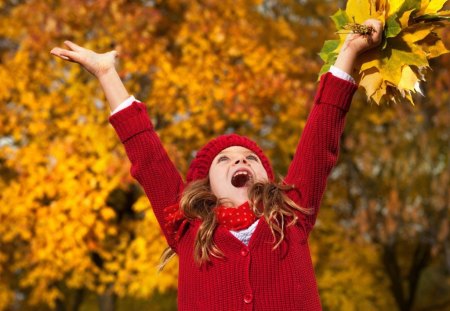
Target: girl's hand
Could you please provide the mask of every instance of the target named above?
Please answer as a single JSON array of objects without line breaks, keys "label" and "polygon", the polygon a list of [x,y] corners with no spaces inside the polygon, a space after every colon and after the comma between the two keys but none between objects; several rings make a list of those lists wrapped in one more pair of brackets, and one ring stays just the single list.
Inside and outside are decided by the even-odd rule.
[{"label": "girl's hand", "polygon": [[372,31],[368,34],[363,35],[361,34],[353,34],[347,35],[345,43],[341,49],[334,65],[338,68],[351,75],[353,74],[353,70],[354,64],[356,60],[360,54],[379,45],[381,41],[383,32],[382,25],[380,21],[375,19],[368,19],[362,24],[364,25],[372,27]]},{"label": "girl's hand", "polygon": [[361,34],[357,33],[348,35],[342,49],[344,50],[348,50],[356,56],[366,51],[379,45],[381,41],[382,37],[382,31],[383,33],[382,25],[380,21],[376,19],[368,19],[362,24],[369,27],[373,30],[368,34]]},{"label": "girl's hand", "polygon": [[64,44],[70,49],[64,49],[57,47],[52,49],[50,53],[61,58],[62,59],[80,64],[84,68],[93,75],[99,79],[104,75],[111,71],[111,70],[115,70],[115,61],[117,57],[117,51],[112,51],[101,54],[96,53],[90,50],[84,48],[70,41],[65,41]]},{"label": "girl's hand", "polygon": [[125,100],[129,97],[128,93],[119,76],[115,68],[115,61],[117,57],[117,51],[112,51],[101,54],[96,53],[92,51],[79,46],[74,43],[69,41],[64,41],[65,45],[69,48],[69,50],[56,47],[52,49],[50,53],[63,59],[69,61],[74,62],[79,64],[98,79],[110,105],[111,111],[113,111]]}]

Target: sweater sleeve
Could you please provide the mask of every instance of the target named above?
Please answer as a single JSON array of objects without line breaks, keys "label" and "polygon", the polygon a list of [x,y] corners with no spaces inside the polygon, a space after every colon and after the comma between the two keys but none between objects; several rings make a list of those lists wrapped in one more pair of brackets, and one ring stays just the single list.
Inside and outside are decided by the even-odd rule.
[{"label": "sweater sleeve", "polygon": [[303,208],[310,208],[312,212],[309,216],[299,213],[299,221],[308,235],[315,223],[328,177],[337,160],[339,151],[339,141],[344,129],[345,117],[349,109],[353,95],[357,88],[355,84],[336,77],[329,73],[322,75],[317,91],[312,109],[309,115],[295,154],[285,179],[285,183],[294,185],[295,189],[289,192],[289,196]]},{"label": "sweater sleeve", "polygon": [[172,235],[166,230],[166,217],[164,209],[171,205],[176,204],[183,189],[184,185],[182,178],[163,147],[161,142],[155,131],[146,111],[145,105],[135,100],[132,105],[117,112],[110,116],[109,121],[116,131],[122,143],[124,144],[127,155],[131,163],[131,175],[140,183],[151,203],[152,208],[170,247],[175,247],[175,242]]}]

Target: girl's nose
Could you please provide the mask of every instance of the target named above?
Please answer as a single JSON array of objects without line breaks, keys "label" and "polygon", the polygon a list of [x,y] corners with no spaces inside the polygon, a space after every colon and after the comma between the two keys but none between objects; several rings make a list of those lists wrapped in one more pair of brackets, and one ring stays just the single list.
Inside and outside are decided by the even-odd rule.
[{"label": "girl's nose", "polygon": [[247,160],[244,158],[240,159],[238,159],[235,161],[235,165],[240,163],[242,161],[243,164],[247,164]]}]

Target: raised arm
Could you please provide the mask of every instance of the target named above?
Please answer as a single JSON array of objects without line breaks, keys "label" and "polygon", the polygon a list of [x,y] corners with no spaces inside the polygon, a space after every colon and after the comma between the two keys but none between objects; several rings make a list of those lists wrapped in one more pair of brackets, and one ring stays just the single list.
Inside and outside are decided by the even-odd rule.
[{"label": "raised arm", "polygon": [[[164,208],[177,202],[179,195],[183,189],[183,182],[179,173],[171,161],[152,125],[145,107],[142,103],[135,101],[132,105],[112,115],[109,119],[124,146],[131,164],[131,173],[142,186],[150,201],[154,212],[170,245],[173,242],[165,230],[165,221]],[[118,106],[130,97],[117,72],[115,66],[117,55],[115,51],[100,54],[79,46],[67,40],[65,44],[69,49],[55,48],[50,53],[70,62],[78,63],[98,79],[110,106],[111,111],[115,111]]]},{"label": "raised arm", "polygon": [[[284,181],[297,187],[288,194],[291,198],[303,207],[312,209],[312,215],[300,215],[300,220],[307,234],[311,231],[315,223],[326,184],[327,179],[338,158],[340,138],[343,132],[345,123],[345,116],[349,109],[353,95],[357,88],[354,84],[336,77],[330,73],[326,73],[321,78],[316,94],[313,107],[311,111],[286,177]],[[378,45],[381,40],[382,30],[381,23],[376,20],[369,20],[364,23],[373,26],[375,30],[372,34],[363,36],[356,34],[349,35],[336,61],[334,66],[351,75],[357,57],[363,52]]]}]

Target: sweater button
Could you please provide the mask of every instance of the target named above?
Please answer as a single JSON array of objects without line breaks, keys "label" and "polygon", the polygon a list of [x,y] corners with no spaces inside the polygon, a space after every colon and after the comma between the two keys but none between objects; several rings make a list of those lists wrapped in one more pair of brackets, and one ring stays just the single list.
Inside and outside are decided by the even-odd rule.
[{"label": "sweater button", "polygon": [[243,257],[247,256],[249,252],[248,249],[244,248],[243,248],[240,253]]},{"label": "sweater button", "polygon": [[253,295],[251,294],[248,294],[244,295],[244,302],[247,303],[251,303],[253,299]]}]

